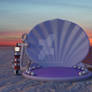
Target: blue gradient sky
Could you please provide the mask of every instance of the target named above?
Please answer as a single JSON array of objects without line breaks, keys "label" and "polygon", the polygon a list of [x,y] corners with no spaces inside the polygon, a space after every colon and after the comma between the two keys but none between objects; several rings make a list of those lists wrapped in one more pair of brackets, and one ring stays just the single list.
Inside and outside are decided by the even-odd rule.
[{"label": "blue gradient sky", "polygon": [[15,32],[20,31],[18,32],[24,31],[28,32],[32,27],[41,22],[49,19],[60,18],[66,19],[74,22],[80,25],[85,29],[87,33],[92,33],[92,0],[0,0],[0,32],[6,32],[10,31]]}]

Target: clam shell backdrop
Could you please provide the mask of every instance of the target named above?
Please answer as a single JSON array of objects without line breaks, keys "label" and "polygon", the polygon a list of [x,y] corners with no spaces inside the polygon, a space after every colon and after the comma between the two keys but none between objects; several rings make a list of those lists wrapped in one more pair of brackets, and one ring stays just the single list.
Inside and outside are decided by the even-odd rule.
[{"label": "clam shell backdrop", "polygon": [[80,26],[76,24],[69,21],[58,19],[54,19],[56,20],[51,20],[44,22],[41,23],[37,25],[31,30],[27,36],[26,41],[28,43],[28,47],[26,49],[27,53],[29,57],[32,61],[41,65],[45,67],[46,66],[56,66],[69,67],[73,67],[71,66],[75,65],[83,60],[87,54],[89,50],[89,42],[88,38],[86,34]]}]

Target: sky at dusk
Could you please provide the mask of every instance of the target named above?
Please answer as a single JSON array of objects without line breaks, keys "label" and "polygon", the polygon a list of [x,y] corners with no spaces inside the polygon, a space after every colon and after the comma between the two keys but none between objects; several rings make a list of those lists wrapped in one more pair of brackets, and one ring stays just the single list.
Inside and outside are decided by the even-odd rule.
[{"label": "sky at dusk", "polygon": [[91,43],[92,45],[92,0],[0,0],[0,45],[14,45],[16,41],[17,42],[20,41],[20,40],[22,33],[27,32],[28,32],[37,24],[41,22],[46,20],[51,19],[59,18],[69,20],[74,22],[78,24],[85,30],[89,37]]}]

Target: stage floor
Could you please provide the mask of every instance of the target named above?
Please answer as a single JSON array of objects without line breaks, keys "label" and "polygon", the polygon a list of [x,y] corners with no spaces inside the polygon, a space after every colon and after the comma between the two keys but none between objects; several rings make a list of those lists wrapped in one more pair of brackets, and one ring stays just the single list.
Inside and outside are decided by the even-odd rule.
[{"label": "stage floor", "polygon": [[11,47],[0,47],[0,92],[92,92],[92,78],[84,81],[73,82],[69,82],[55,81],[40,81],[25,79],[24,77],[20,76],[15,76],[13,73],[13,71],[11,65],[11,60],[13,56],[13,48]]}]

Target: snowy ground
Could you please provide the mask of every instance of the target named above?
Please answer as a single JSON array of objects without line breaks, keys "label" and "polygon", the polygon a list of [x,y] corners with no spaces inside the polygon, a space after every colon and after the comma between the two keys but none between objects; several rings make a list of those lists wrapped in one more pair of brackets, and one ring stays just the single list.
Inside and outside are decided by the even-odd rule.
[{"label": "snowy ground", "polygon": [[13,71],[11,67],[11,61],[13,54],[13,48],[11,47],[0,47],[0,92],[92,92],[92,78],[84,81],[76,82],[69,82],[53,81],[42,81],[30,80],[23,78],[25,77],[19,76],[15,76],[13,73]]}]

